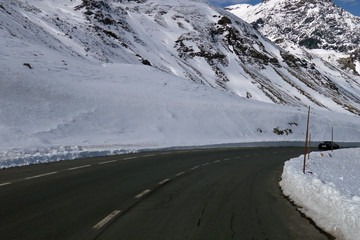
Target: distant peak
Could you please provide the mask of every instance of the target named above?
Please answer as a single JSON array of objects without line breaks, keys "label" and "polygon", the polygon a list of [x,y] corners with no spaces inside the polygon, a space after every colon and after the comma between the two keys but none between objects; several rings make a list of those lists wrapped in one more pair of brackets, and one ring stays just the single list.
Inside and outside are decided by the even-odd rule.
[{"label": "distant peak", "polygon": [[271,1],[280,2],[293,2],[308,3],[315,3],[324,2],[328,2],[332,3],[334,1],[330,0],[264,0],[261,2],[266,3]]}]

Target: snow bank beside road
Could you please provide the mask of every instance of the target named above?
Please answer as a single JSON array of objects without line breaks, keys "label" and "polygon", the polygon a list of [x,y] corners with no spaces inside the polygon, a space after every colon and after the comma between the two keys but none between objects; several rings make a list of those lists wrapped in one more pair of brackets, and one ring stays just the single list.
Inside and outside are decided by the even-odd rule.
[{"label": "snow bank beside road", "polygon": [[310,160],[307,160],[306,169],[306,174],[302,174],[303,160],[303,156],[286,162],[284,168],[280,185],[285,195],[290,197],[297,205],[301,206],[300,210],[314,221],[320,227],[338,239],[355,240],[359,239],[360,227],[360,149],[343,149],[332,152],[313,152],[310,156]]},{"label": "snow bank beside road", "polygon": [[0,152],[0,169],[5,168],[35,164],[54,162],[64,160],[70,160],[80,158],[87,158],[101,156],[105,156],[123,154],[129,153],[138,152],[138,148],[134,145],[92,145],[88,146],[53,146],[45,148],[41,148],[39,147],[35,148],[23,149],[13,149],[12,151],[8,151]]}]

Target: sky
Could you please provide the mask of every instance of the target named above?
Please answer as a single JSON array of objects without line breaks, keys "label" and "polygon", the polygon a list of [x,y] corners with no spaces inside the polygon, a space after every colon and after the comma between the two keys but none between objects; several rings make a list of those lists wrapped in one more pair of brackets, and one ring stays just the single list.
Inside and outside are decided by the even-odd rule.
[{"label": "sky", "polygon": [[[338,6],[342,7],[342,8],[356,16],[359,16],[360,18],[360,0],[333,0],[334,3]],[[263,1],[261,0],[208,0],[208,1],[217,6],[223,7],[235,4],[244,3],[250,4],[254,5],[259,3]]]}]

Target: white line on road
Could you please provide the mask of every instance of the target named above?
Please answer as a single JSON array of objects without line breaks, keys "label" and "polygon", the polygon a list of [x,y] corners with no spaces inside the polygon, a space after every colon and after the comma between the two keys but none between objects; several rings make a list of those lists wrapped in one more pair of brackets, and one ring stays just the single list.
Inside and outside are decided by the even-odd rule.
[{"label": "white line on road", "polygon": [[2,183],[1,182],[0,187],[3,186],[10,185],[12,183],[10,182],[4,182],[6,183]]},{"label": "white line on road", "polygon": [[175,175],[177,176],[181,176],[181,175],[185,174],[185,172],[181,172]]},{"label": "white line on road", "polygon": [[224,161],[228,161],[232,159],[229,158],[225,158]]},{"label": "white line on road", "polygon": [[170,179],[166,179],[162,181],[157,184],[162,185],[170,181]]},{"label": "white line on road", "polygon": [[205,163],[201,165],[206,166],[210,164],[208,163]]},{"label": "white line on road", "polygon": [[112,163],[115,162],[117,162],[117,160],[109,160],[111,161],[100,162],[98,163],[99,165]]},{"label": "white line on road", "polygon": [[122,160],[127,160],[136,159],[138,157],[127,157],[129,158],[125,158]]},{"label": "white line on road", "polygon": [[80,169],[84,168],[91,167],[91,165],[82,165],[84,166],[75,167],[67,169],[68,171]]},{"label": "white line on road", "polygon": [[94,226],[93,229],[99,230],[101,228],[117,215],[122,211],[119,210],[115,210],[106,217]]},{"label": "white line on road", "polygon": [[142,197],[152,191],[149,189],[147,189],[145,190],[134,197],[134,198],[138,199]]},{"label": "white line on road", "polygon": [[142,156],[145,157],[155,156],[155,154],[148,154],[146,155]]},{"label": "white line on road", "polygon": [[38,175],[25,178],[27,180],[38,178],[47,176],[59,173],[57,172],[51,172],[47,173]]},{"label": "white line on road", "polygon": [[221,161],[219,160],[215,160],[214,163],[219,163]]},{"label": "white line on road", "polygon": [[200,167],[198,164],[197,166],[196,166],[190,169],[193,170],[194,170]]}]

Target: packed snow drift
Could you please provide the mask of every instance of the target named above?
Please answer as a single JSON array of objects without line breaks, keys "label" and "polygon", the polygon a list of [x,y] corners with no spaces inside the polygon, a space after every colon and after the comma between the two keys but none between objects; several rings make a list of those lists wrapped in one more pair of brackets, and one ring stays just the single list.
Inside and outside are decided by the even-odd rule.
[{"label": "packed snow drift", "polygon": [[285,195],[290,197],[300,208],[300,211],[310,218],[320,227],[338,239],[355,240],[359,239],[360,225],[360,149],[341,149],[341,150],[322,152],[312,152],[309,159],[306,164],[306,174],[303,174],[303,166],[304,156],[286,161],[280,184]]}]

